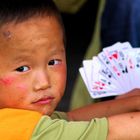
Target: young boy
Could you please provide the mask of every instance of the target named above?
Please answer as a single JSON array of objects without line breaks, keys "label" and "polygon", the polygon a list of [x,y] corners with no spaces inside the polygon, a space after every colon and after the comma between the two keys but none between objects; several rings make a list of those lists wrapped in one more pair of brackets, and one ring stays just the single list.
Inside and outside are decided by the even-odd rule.
[{"label": "young boy", "polygon": [[[140,103],[140,95],[134,95],[134,96],[96,104],[81,108],[67,113],[55,112],[54,111],[56,107],[63,95],[65,87],[66,77],[66,72],[65,49],[64,50],[65,39],[63,27],[59,13],[51,0],[36,0],[31,3],[29,1],[5,0],[0,3],[0,109],[0,139],[5,140],[30,140],[28,139],[37,140],[64,140],[68,139],[75,140],[85,140],[128,139],[128,138],[132,140],[140,139],[140,131],[139,127],[140,123],[140,113],[133,113],[120,115],[106,118],[96,119],[91,119],[94,117],[110,116],[116,114],[133,111],[138,111]],[[79,120],[91,120],[89,121],[73,122]],[[140,92],[139,90],[134,90],[133,94]],[[129,133],[133,130],[133,134]]]}]

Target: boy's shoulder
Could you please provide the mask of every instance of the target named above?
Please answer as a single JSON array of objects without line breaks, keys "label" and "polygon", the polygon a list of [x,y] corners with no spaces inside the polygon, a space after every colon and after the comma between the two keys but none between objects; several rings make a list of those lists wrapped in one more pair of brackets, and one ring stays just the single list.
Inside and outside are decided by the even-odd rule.
[{"label": "boy's shoulder", "polygon": [[11,138],[14,139],[21,139],[21,135],[23,140],[29,140],[35,127],[42,116],[40,113],[33,111],[19,109],[15,109],[5,108],[4,109],[0,109],[0,139],[10,140]]},{"label": "boy's shoulder", "polygon": [[[42,122],[41,120],[47,121],[46,122],[45,124],[44,122],[45,126],[48,121],[48,123],[52,122],[48,120],[59,119],[66,119],[66,117],[65,113],[61,112],[54,112],[51,117],[51,119],[49,116],[40,114],[40,113],[34,111],[19,109],[3,108],[5,109],[0,109],[0,139],[10,140],[12,136],[12,139],[21,139],[21,135],[23,140],[29,140],[32,136],[32,134],[38,123]],[[44,118],[46,119],[41,119]],[[43,126],[42,128],[44,128]]]}]

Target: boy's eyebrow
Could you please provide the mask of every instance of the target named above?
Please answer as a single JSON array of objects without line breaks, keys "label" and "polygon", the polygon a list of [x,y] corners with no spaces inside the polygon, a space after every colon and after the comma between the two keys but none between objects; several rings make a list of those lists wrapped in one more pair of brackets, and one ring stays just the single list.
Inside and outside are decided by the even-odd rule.
[{"label": "boy's eyebrow", "polygon": [[[19,56],[18,53],[14,58],[14,60],[18,62],[23,61],[27,59],[32,58],[32,54],[34,54],[32,51],[32,53],[27,51],[26,49],[24,50],[19,50],[23,52],[22,53],[21,52]],[[55,49],[51,49],[50,52],[51,55],[54,55],[58,53],[65,53],[65,49],[63,48],[57,49],[59,48],[53,48]],[[38,51],[39,51],[39,50],[38,49]],[[46,51],[46,53],[47,53],[47,52]]]},{"label": "boy's eyebrow", "polygon": [[60,48],[60,49],[55,48],[51,50],[51,54],[52,52],[54,54],[59,52],[64,53],[65,51],[65,49],[64,48]]},{"label": "boy's eyebrow", "polygon": [[60,52],[64,53],[65,52],[65,48],[63,46],[59,48],[58,47],[54,47],[49,51],[54,54]]},{"label": "boy's eyebrow", "polygon": [[31,56],[25,55],[17,55],[13,58],[15,63],[19,63],[24,61],[28,59],[29,58],[31,58]]},{"label": "boy's eyebrow", "polygon": [[16,49],[18,50],[17,53],[13,58],[14,61],[17,62],[23,61],[28,59],[31,58],[33,53],[28,51],[28,49],[18,49],[20,50]]}]

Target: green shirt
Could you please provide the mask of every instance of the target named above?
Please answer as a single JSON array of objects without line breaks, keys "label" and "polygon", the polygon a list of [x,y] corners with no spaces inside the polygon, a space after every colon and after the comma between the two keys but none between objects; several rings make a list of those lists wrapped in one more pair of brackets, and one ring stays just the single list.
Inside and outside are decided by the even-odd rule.
[{"label": "green shirt", "polygon": [[60,112],[56,112],[50,117],[46,116],[42,116],[36,127],[33,132],[31,140],[106,140],[108,128],[107,120],[106,118],[98,119],[92,119],[92,120],[88,122],[84,121],[77,122],[71,121],[67,121],[67,117],[65,113]]}]

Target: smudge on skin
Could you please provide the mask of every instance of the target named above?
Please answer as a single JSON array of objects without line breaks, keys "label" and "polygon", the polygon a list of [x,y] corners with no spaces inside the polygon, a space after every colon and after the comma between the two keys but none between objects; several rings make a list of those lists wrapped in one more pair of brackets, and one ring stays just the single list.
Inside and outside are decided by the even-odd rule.
[{"label": "smudge on skin", "polygon": [[12,35],[10,31],[8,30],[9,31],[5,31],[4,30],[3,35],[6,39],[11,39]]},{"label": "smudge on skin", "polygon": [[10,77],[8,78],[2,78],[0,79],[0,83],[5,85],[6,86],[11,85],[14,79]]}]

